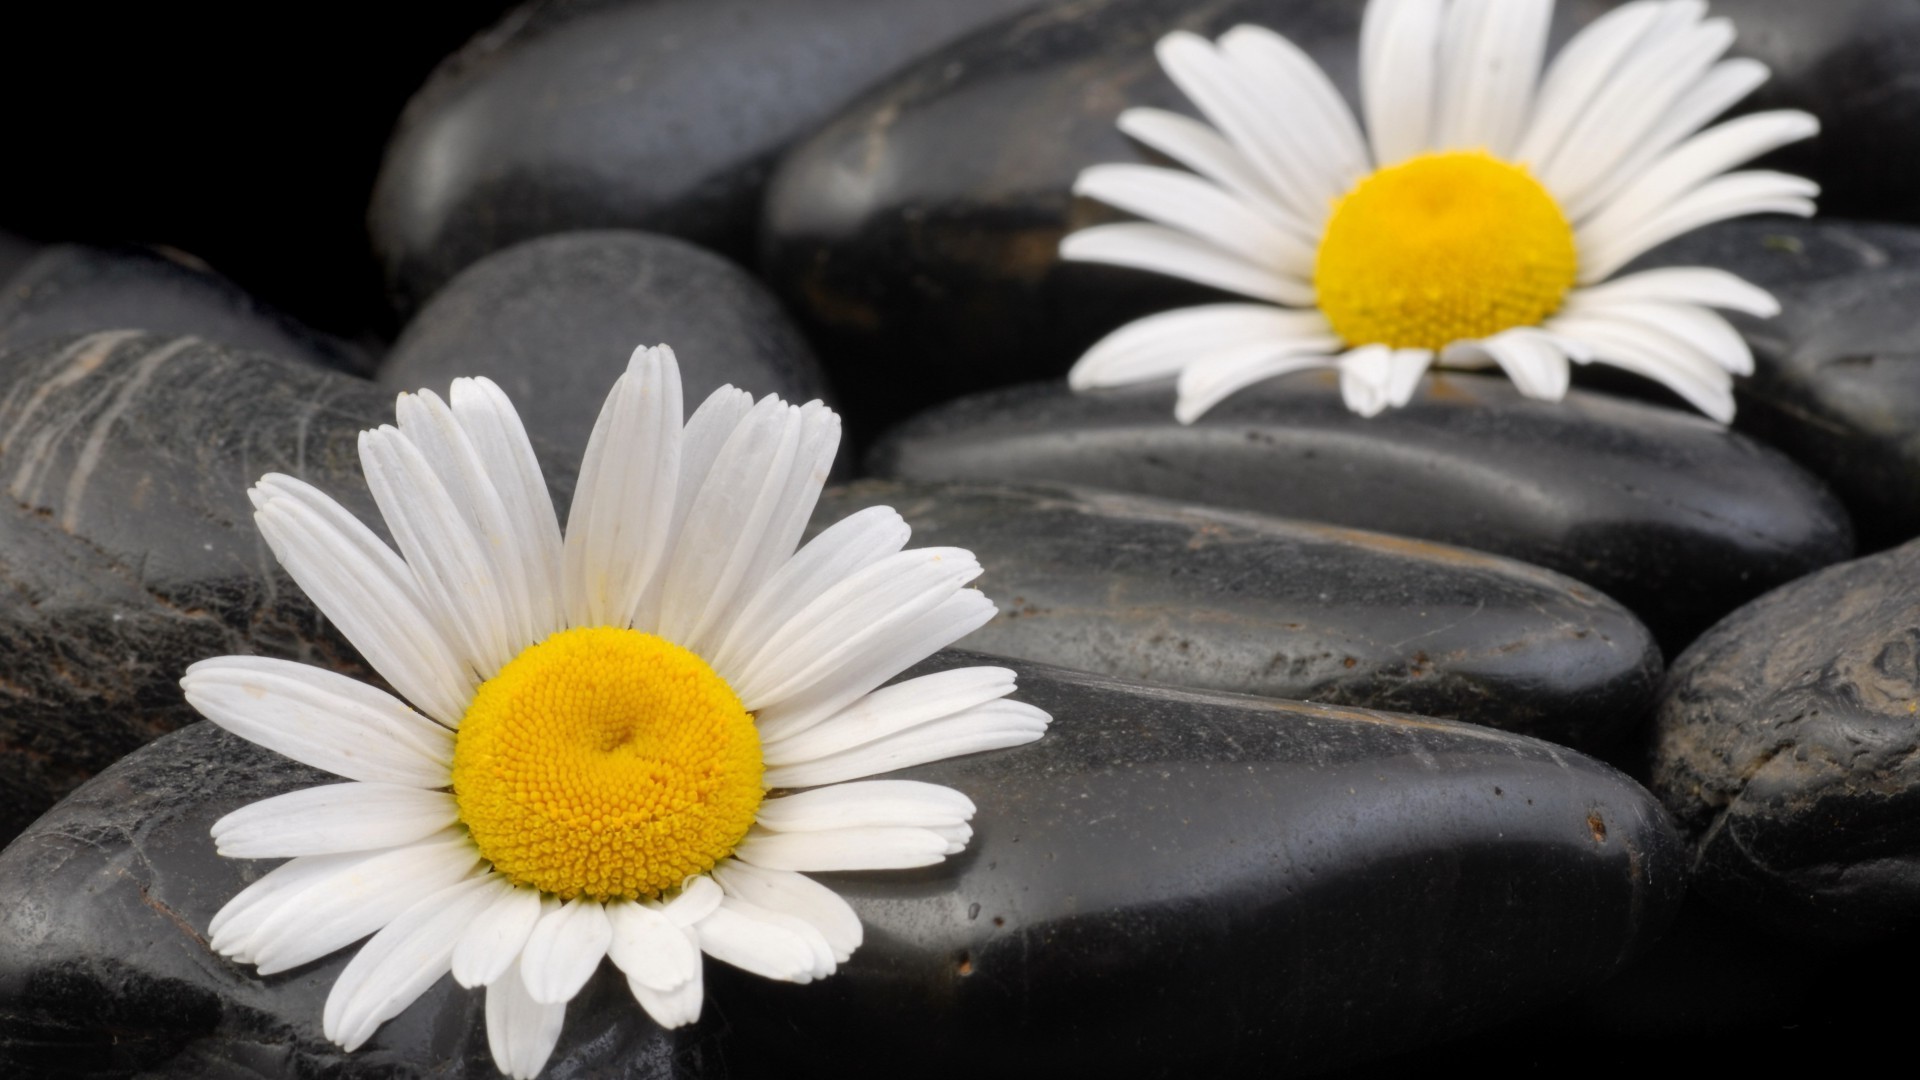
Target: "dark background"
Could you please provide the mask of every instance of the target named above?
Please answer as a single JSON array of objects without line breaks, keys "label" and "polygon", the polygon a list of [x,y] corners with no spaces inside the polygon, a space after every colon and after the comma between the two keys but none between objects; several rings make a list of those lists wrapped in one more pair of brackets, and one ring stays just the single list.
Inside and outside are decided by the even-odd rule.
[{"label": "dark background", "polygon": [[438,62],[509,9],[510,0],[343,0],[329,4],[96,4],[10,5],[0,43],[0,102],[5,102],[5,161],[0,166],[0,229],[33,241],[156,244],[190,253],[275,305],[321,329],[352,338],[389,335],[393,329],[366,237],[365,210],[385,144],[405,103]]}]

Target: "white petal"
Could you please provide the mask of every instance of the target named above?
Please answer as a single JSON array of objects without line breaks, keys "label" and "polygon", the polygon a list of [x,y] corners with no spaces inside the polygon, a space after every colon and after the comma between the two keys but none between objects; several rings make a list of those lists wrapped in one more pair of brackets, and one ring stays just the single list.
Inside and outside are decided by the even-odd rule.
[{"label": "white petal", "polygon": [[521,974],[531,998],[543,1004],[563,1004],[577,994],[597,968],[612,942],[613,932],[602,902],[582,897],[546,913],[535,926],[521,954]]},{"label": "white petal", "polygon": [[522,573],[528,584],[533,641],[540,640],[562,626],[560,575],[563,548],[560,528],[551,498],[523,424],[505,393],[488,378],[459,378],[450,385],[449,401],[454,416],[466,433],[500,499],[514,534],[513,549],[524,562]]},{"label": "white petal", "polygon": [[[729,384],[717,389],[693,412],[681,434],[680,468],[667,532],[670,540],[676,542],[695,498],[703,488],[707,477],[720,452],[739,425],[752,410],[754,403],[752,395]],[[632,626],[651,632],[659,628],[661,600],[664,592],[664,574],[656,574],[649,586],[642,591],[631,616]],[[662,561],[671,558],[671,541]]]},{"label": "white petal", "polygon": [[697,875],[685,880],[678,894],[663,902],[654,902],[659,910],[678,925],[684,928],[694,927],[718,906],[723,897],[721,888],[709,876]]},{"label": "white petal", "polygon": [[[861,778],[933,761],[1032,742],[1040,737],[1050,719],[1044,711],[1023,703],[1001,700],[864,742],[836,752],[816,755],[817,744],[800,736],[783,744],[777,753],[769,747],[765,782],[771,787],[807,787]],[[829,726],[821,725],[822,737]]]},{"label": "white petal", "polygon": [[1342,355],[1337,362],[1340,373],[1340,386],[1344,403],[1352,411],[1362,416],[1371,417],[1384,410],[1390,402],[1393,371],[1393,351],[1389,346],[1375,344],[1353,349]]},{"label": "white petal", "polygon": [[765,645],[767,640],[815,598],[860,571],[902,550],[912,531],[898,513],[888,506],[863,508],[822,531],[775,572],[743,607],[723,642],[712,654],[712,667],[735,686],[748,660]]},{"label": "white petal", "polygon": [[351,779],[437,789],[449,784],[454,734],[383,691],[343,675],[294,662],[261,657],[227,656],[200,661],[190,666],[180,681],[187,701],[203,716],[236,735],[295,760]]},{"label": "white petal", "polygon": [[699,977],[700,957],[696,939],[683,927],[656,908],[629,901],[614,901],[605,906],[612,932],[607,955],[628,977],[631,983],[665,994]]},{"label": "white petal", "polygon": [[1454,362],[1457,351],[1482,353],[1496,361],[1523,396],[1540,400],[1559,401],[1564,397],[1570,382],[1570,365],[1567,357],[1543,335],[1523,329],[1505,331],[1483,340],[1459,343],[1443,353],[1443,362]]},{"label": "white petal", "polygon": [[[1016,678],[1010,669],[990,666],[977,666],[938,671],[877,689],[835,711],[808,717],[783,710],[767,710],[756,717],[768,762],[796,762],[843,750],[999,700],[1016,689]],[[802,741],[801,733],[814,732]]]},{"label": "white petal", "polygon": [[1257,266],[1206,241],[1164,226],[1144,223],[1121,223],[1095,226],[1072,232],[1062,239],[1059,252],[1062,259],[1105,263],[1156,272],[1271,302],[1299,306],[1311,306],[1316,296],[1310,283],[1268,267]]},{"label": "white petal", "polygon": [[1331,328],[1318,311],[1297,311],[1256,304],[1212,304],[1163,312],[1130,322],[1099,340],[1078,360],[1068,377],[1070,386],[1077,390],[1127,385],[1176,375],[1189,365],[1203,361],[1214,351],[1252,343],[1271,343],[1295,351],[1307,351],[1315,343],[1331,338]]},{"label": "white petal", "polygon": [[1555,318],[1548,323],[1547,329],[1591,344],[1596,360],[1659,381],[1702,412],[1723,424],[1731,421],[1734,411],[1730,374],[1676,340],[1623,321],[1576,315]]},{"label": "white petal", "polygon": [[[257,965],[260,974],[269,975],[296,967],[327,955],[383,927],[418,900],[478,873],[479,856],[462,830],[450,830],[425,841],[376,853],[366,858],[340,864],[306,882],[297,893],[277,893],[243,918],[238,913],[226,922],[211,943],[214,950]],[[309,859],[331,859],[337,856],[305,856]]]},{"label": "white petal", "polygon": [[1643,300],[1693,304],[1738,311],[1760,317],[1770,317],[1779,314],[1779,304],[1769,293],[1726,271],[1714,268],[1675,267],[1647,270],[1576,290],[1568,296],[1568,304],[1576,306],[1583,303]]},{"label": "white petal", "polygon": [[517,962],[501,978],[487,985],[485,1011],[490,1050],[499,1071],[517,1080],[534,1080],[550,1057],[564,1026],[565,1003],[544,1004],[534,1000],[527,992]]},{"label": "white petal", "polygon": [[[660,992],[629,978],[629,988],[636,1000],[654,1021],[664,1028],[671,1029],[698,1021],[701,1012],[704,994],[703,978],[697,966],[695,976],[689,981],[670,991]],[[697,945],[692,945],[694,952],[698,955]]]},{"label": "white petal", "polygon": [[401,1012],[449,970],[451,952],[469,920],[483,910],[495,895],[490,880],[478,876],[437,891],[414,904],[371,938],[346,966],[330,992],[323,1011],[323,1029],[328,1038],[350,1051],[360,1047],[387,1020]]},{"label": "white petal", "polygon": [[1219,403],[1240,390],[1259,382],[1304,370],[1335,365],[1334,355],[1342,348],[1339,339],[1330,335],[1275,344],[1257,343],[1219,349],[1189,365],[1179,376],[1174,417],[1182,424],[1193,423]]},{"label": "white petal", "polygon": [[1819,124],[1810,114],[1793,111],[1751,114],[1706,131],[1665,156],[1624,187],[1608,205],[1575,231],[1580,247],[1604,242],[1605,237],[1626,233],[1652,219],[1685,194],[1698,188],[1702,183],[1765,152],[1817,133]]},{"label": "white petal", "polygon": [[325,494],[295,478],[269,473],[249,492],[259,530],[289,575],[386,681],[423,712],[450,727],[457,726],[479,680],[460,660],[424,597],[411,570],[365,526]]},{"label": "white petal", "polygon": [[1243,200],[1192,174],[1151,166],[1131,164],[1101,164],[1084,169],[1076,180],[1073,191],[1198,238],[1251,264],[1305,282],[1313,276],[1315,249],[1271,222]]},{"label": "white petal", "polygon": [[295,858],[277,867],[243,889],[229,900],[211,919],[208,930],[209,944],[214,951],[243,963],[252,963],[252,956],[247,947],[260,926],[314,885],[344,873],[379,856],[382,852],[360,852]]},{"label": "white petal", "polygon": [[1745,341],[1724,318],[1705,308],[1689,304],[1652,301],[1582,299],[1577,293],[1563,309],[1569,314],[1583,314],[1625,320],[1681,340],[1734,375],[1751,375],[1753,368],[1752,356]]},{"label": "white petal", "polygon": [[1649,164],[1765,83],[1769,73],[1765,65],[1745,57],[1721,61],[1673,103],[1648,135],[1634,144],[1607,176],[1587,187],[1577,200],[1570,201],[1562,208],[1569,221],[1579,223],[1606,204],[1622,186],[1639,176]]},{"label": "white petal", "polygon": [[1445,10],[1442,0],[1374,0],[1366,6],[1362,24],[1360,64],[1364,113],[1376,167],[1386,167],[1428,150],[1433,129],[1433,104],[1437,96],[1439,41]]},{"label": "white petal", "polygon": [[1325,165],[1300,159],[1296,134],[1291,130],[1285,102],[1268,99],[1261,85],[1249,79],[1235,62],[1208,41],[1184,30],[1162,36],[1155,50],[1161,65],[1173,82],[1260,172],[1281,205],[1311,230],[1308,238],[1319,230],[1327,217]]},{"label": "white petal", "polygon": [[298,790],[249,804],[216,821],[211,830],[219,855],[237,858],[270,858],[374,850],[411,843],[455,824],[459,813],[450,793],[378,782],[328,785]]},{"label": "white petal", "polygon": [[819,928],[811,923],[784,912],[767,909],[731,893],[723,899],[723,907],[759,922],[786,930],[804,941],[809,951],[810,962],[809,979],[823,978],[836,970],[838,961],[833,947]]},{"label": "white petal", "polygon": [[499,670],[517,651],[503,597],[507,589],[482,545],[422,451],[397,428],[385,426],[359,435],[360,456],[366,481],[403,555],[459,657],[483,680]]},{"label": "white petal", "polygon": [[1312,237],[1316,231],[1277,200],[1272,189],[1246,157],[1212,128],[1187,116],[1159,109],[1133,108],[1121,112],[1116,125],[1125,133],[1220,185],[1301,243]]},{"label": "white petal", "polygon": [[1653,0],[1637,0],[1606,12],[1576,34],[1554,59],[1541,83],[1533,116],[1515,155],[1518,162],[1541,163],[1558,151],[1571,126],[1582,116],[1593,97],[1607,82],[1627,53],[1641,43],[1648,30],[1660,19],[1664,5]]},{"label": "white petal", "polygon": [[1579,282],[1585,284],[1600,281],[1637,256],[1674,237],[1707,224],[1736,217],[1769,212],[1809,217],[1814,211],[1812,197],[1818,194],[1818,185],[1801,177],[1765,171],[1746,171],[1719,176],[1667,205],[1665,209],[1626,232],[1599,238],[1592,247],[1580,250]]},{"label": "white petal", "polygon": [[949,843],[942,835],[921,827],[868,827],[783,834],[753,828],[735,849],[734,857],[746,863],[770,869],[807,872],[900,869],[931,865],[945,859]]},{"label": "white petal", "polygon": [[1569,131],[1558,152],[1540,164],[1538,177],[1563,205],[1578,204],[1588,189],[1606,182],[1633,149],[1657,129],[1670,109],[1708,70],[1731,43],[1735,32],[1725,19],[1711,19],[1676,33],[1663,33],[1663,24],[1678,7],[1670,5],[1647,35],[1645,46],[1626,58],[1607,83],[1595,95],[1584,115]]},{"label": "white petal", "polygon": [[798,873],[766,869],[728,858],[715,867],[714,875],[728,893],[763,909],[797,918],[813,926],[829,945],[836,963],[845,962],[862,942],[864,932],[857,915],[842,897],[831,889]]},{"label": "white petal", "polygon": [[574,626],[624,626],[669,553],[673,510],[680,473],[682,396],[678,365],[670,347],[637,349],[603,406],[589,439],[565,531],[562,576],[568,620]]},{"label": "white petal", "polygon": [[514,964],[544,909],[543,897],[536,889],[514,886],[500,876],[498,895],[464,932],[452,955],[451,970],[456,982],[465,987],[488,986],[503,977]]},{"label": "white petal", "polygon": [[1418,388],[1420,381],[1435,359],[1432,350],[1404,348],[1394,350],[1390,359],[1387,386],[1388,405],[1396,408],[1405,406]]},{"label": "white petal", "polygon": [[1253,93],[1277,106],[1274,110],[1280,134],[1286,138],[1308,193],[1323,204],[1339,197],[1369,171],[1366,150],[1354,115],[1319,66],[1291,41],[1263,27],[1242,23],[1219,38],[1218,47]]},{"label": "white petal", "polygon": [[1442,32],[1434,145],[1435,149],[1483,149],[1501,159],[1510,156],[1520,140],[1533,98],[1552,11],[1552,0],[1452,0]]},{"label": "white petal", "polygon": [[855,659],[878,648],[904,628],[948,600],[981,572],[978,562],[963,548],[922,548],[900,552],[861,569],[815,597],[768,637],[767,643],[742,665],[734,688],[749,711],[757,711],[794,696],[831,677]]},{"label": "white petal", "polygon": [[757,975],[782,981],[805,983],[813,979],[815,959],[812,947],[804,936],[783,925],[776,925],[754,918],[723,901],[696,926],[702,950],[716,959]]},{"label": "white petal", "polygon": [[[544,567],[535,566],[532,553],[521,550],[526,524],[515,521],[488,471],[489,465],[451,409],[439,396],[424,390],[416,394],[403,393],[397,398],[396,413],[399,432],[424,458],[438,484],[450,498],[450,506],[476,544],[499,588],[493,600],[504,621],[500,638],[501,664],[550,631],[536,630],[534,607],[535,588],[543,586]],[[479,606],[468,600],[469,610]]]},{"label": "white petal", "polygon": [[730,627],[740,608],[793,552],[826,478],[839,437],[839,418],[818,402],[797,408],[770,396],[759,403],[737,427],[712,466],[683,523],[663,583],[657,633],[706,656]]},{"label": "white petal", "polygon": [[963,823],[971,819],[976,807],[965,795],[948,787],[916,781],[895,780],[846,783],[764,800],[756,817],[756,824],[768,832],[799,832],[870,826],[899,826],[934,827]]}]

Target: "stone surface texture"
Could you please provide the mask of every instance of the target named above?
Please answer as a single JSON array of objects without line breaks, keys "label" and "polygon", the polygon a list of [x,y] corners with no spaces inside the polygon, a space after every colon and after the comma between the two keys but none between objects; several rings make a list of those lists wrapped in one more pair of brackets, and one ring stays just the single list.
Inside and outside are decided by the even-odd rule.
[{"label": "stone surface texture", "polygon": [[1558,571],[1601,590],[1637,614],[1671,655],[1729,610],[1773,587],[1852,554],[1847,515],[1826,487],[1779,453],[1696,415],[1577,390],[1559,404],[1527,400],[1498,377],[1452,374],[1430,381],[1409,406],[1367,419],[1348,412],[1330,375],[1263,384],[1240,393],[1191,426],[1171,419],[1172,391],[1154,387],[1076,396],[1061,384],[1008,388],[955,401],[896,428],[869,455],[869,467],[879,475],[931,480],[1052,481],[1108,488],[1368,529],[1492,552]]},{"label": "stone surface texture", "polygon": [[458,271],[490,252],[539,235],[582,228],[633,227],[672,233],[741,257],[751,250],[759,195],[778,150],[825,119],[874,80],[967,30],[1034,5],[1039,0],[782,0],[775,4],[754,0],[549,0],[521,5],[441,64],[402,115],[374,190],[369,226],[396,300],[406,311],[417,307]]},{"label": "stone surface texture", "polygon": [[1662,673],[1658,646],[1632,615],[1588,586],[1526,564],[1447,545],[1136,496],[1061,487],[1024,488],[871,480],[828,490],[814,518],[820,527],[868,505],[891,505],[912,525],[914,546],[962,546],[977,555],[986,572],[975,584],[1001,607],[999,616],[961,642],[965,648],[1157,683],[1413,713],[1484,724],[1586,749],[1608,746],[1642,725]]},{"label": "stone surface texture", "polygon": [[1691,839],[1697,888],[1704,898],[1748,916],[1778,935],[1881,941],[1920,929],[1920,669],[1920,546],[1912,544],[1830,568],[1767,594],[1716,625],[1675,662],[1659,709],[1653,784]]},{"label": "stone surface texture", "polygon": [[576,467],[606,395],[636,347],[668,343],[677,353],[689,412],[713,390],[728,382],[759,396],[774,392],[797,404],[828,395],[828,386],[808,346],[772,296],[739,266],[674,238],[621,230],[601,230],[547,236],[495,253],[465,270],[407,325],[379,373],[379,384],[394,391],[430,388],[442,394],[456,376],[490,376],[514,400],[529,431],[544,445],[543,464],[550,470]]},{"label": "stone surface texture", "polygon": [[[548,1076],[887,1074],[909,1060],[925,1076],[1048,1075],[1079,1069],[1142,1075],[1220,1068],[1328,1069],[1467,1032],[1605,979],[1670,920],[1682,892],[1678,840],[1658,803],[1621,774],[1569,750],[1471,725],[1160,688],[1017,663],[1024,697],[1055,715],[1047,737],[1025,747],[917,767],[900,775],[958,786],[980,807],[966,853],[921,871],[821,875],[852,901],[866,927],[865,943],[836,976],[805,988],[773,983],[708,962],[708,1001],[700,1024],[665,1037],[619,996],[621,982],[605,967],[571,1013]],[[478,997],[443,981],[353,1056],[319,1037],[320,1006],[348,951],[266,981],[207,953],[204,928],[220,904],[269,865],[216,857],[206,828],[235,805],[320,779],[201,723],[153,744],[89,783],[0,855],[0,1060],[12,1075],[53,1068],[75,1076],[488,1076]],[[921,670],[983,659],[947,652]]]}]

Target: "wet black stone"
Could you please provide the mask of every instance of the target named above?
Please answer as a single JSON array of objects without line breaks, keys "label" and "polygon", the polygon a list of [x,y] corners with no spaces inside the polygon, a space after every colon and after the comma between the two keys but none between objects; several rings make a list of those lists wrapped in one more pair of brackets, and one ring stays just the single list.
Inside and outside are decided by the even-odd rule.
[{"label": "wet black stone", "polygon": [[0,350],[98,331],[133,329],[169,336],[191,335],[240,349],[255,350],[358,374],[371,373],[373,362],[363,349],[311,329],[258,300],[193,257],[177,252],[129,247],[107,249],[75,245],[59,245],[43,249],[6,282],[0,293]]},{"label": "wet black stone", "polygon": [[558,0],[523,4],[440,65],[410,103],[389,146],[373,196],[370,227],[397,303],[410,311],[464,267],[492,251],[547,233],[586,228],[629,227],[672,233],[741,257],[750,251],[760,193],[777,151],[824,120],[870,82],[969,29],[1034,5],[1038,0],[891,0],[883,4],[852,0],[657,0],[645,3]]},{"label": "wet black stone", "polygon": [[1189,427],[1171,419],[1172,391],[1153,387],[1075,396],[1062,383],[1011,388],[962,399],[903,424],[873,449],[868,465],[878,475],[930,480],[1051,481],[1108,488],[1368,529],[1493,552],[1558,571],[1598,588],[1638,615],[1670,655],[1726,612],[1769,588],[1851,555],[1847,515],[1824,486],[1777,452],[1695,415],[1576,390],[1561,404],[1525,400],[1501,377],[1452,374],[1429,380],[1409,406],[1367,419],[1347,411],[1329,373],[1266,383],[1241,393]]},{"label": "wet black stone", "polygon": [[[969,851],[939,866],[908,872],[821,875],[856,905],[867,941],[837,976],[805,988],[775,984],[708,962],[709,1001],[700,1024],[664,1037],[622,995],[621,981],[606,966],[572,1009],[550,1075],[890,1075],[908,1060],[917,1076],[1054,1075],[1081,1069],[1136,1075],[1227,1069],[1334,1067],[1463,1033],[1601,981],[1668,923],[1680,899],[1679,844],[1659,805],[1619,773],[1569,750],[1471,725],[1146,686],[1018,663],[1024,696],[1056,716],[1047,737],[1026,747],[920,767],[898,775],[957,785],[980,806]],[[0,1064],[98,1076],[135,1071],[158,1077],[294,1072],[343,1076],[488,1075],[478,997],[443,981],[353,1056],[320,1041],[320,1004],[350,951],[267,981],[207,954],[204,928],[221,903],[271,865],[217,858],[205,830],[224,811],[320,779],[202,723],[164,738],[93,780],[0,855]],[[980,661],[949,652],[927,667]]]},{"label": "wet black stone", "polygon": [[1737,427],[1789,453],[1830,484],[1851,511],[1863,549],[1879,549],[1920,535],[1920,340],[1920,230],[1908,226],[1815,220],[1810,222],[1739,222],[1675,241],[1648,262],[1720,266],[1768,288],[1782,304],[1782,314],[1770,319],[1732,317],[1755,350],[1756,375],[1737,381]]},{"label": "wet black stone", "polygon": [[828,395],[824,379],[807,345],[770,294],[735,264],[674,238],[608,229],[543,237],[491,255],[461,273],[408,324],[379,373],[379,384],[393,390],[434,389],[441,394],[455,377],[485,375],[498,382],[513,400],[530,432],[551,451],[542,460],[547,468],[575,468],[609,389],[638,345],[669,344],[678,356],[689,411],[720,385],[731,383],[757,395],[776,393],[799,403]]},{"label": "wet black stone", "polygon": [[[1291,38],[1318,62],[1351,102],[1357,100],[1357,30],[1364,5],[1346,0],[1088,0],[987,28],[931,54],[878,86],[785,155],[769,186],[762,241],[762,267],[829,359],[854,411],[887,420],[962,392],[1061,373],[1099,336],[1144,313],[1226,296],[1158,274],[1058,260],[1057,243],[1069,230],[1124,216],[1069,192],[1077,172],[1094,163],[1158,160],[1117,131],[1113,121],[1125,107],[1150,106],[1198,115],[1157,67],[1152,42],[1177,27],[1213,36],[1243,21],[1267,26]],[[1846,0],[1833,4],[1760,0],[1714,11],[1732,18],[1741,36],[1733,51],[1768,62],[1775,79],[1740,108],[1798,107],[1820,115],[1824,134],[1781,164],[1822,182],[1826,211],[1874,216],[1920,213],[1908,166],[1920,161],[1920,90],[1903,76],[1920,53],[1920,8],[1900,0]],[[1557,4],[1552,49],[1609,4],[1570,0]],[[913,381],[883,380],[902,356],[914,356],[924,375]]]},{"label": "wet black stone", "polygon": [[987,571],[975,584],[999,605],[1000,616],[961,642],[968,649],[1164,684],[1406,712],[1483,724],[1589,750],[1614,744],[1644,720],[1661,676],[1660,653],[1645,628],[1619,605],[1576,581],[1517,561],[1422,541],[1135,496],[1061,487],[1017,488],[864,480],[826,492],[814,520],[823,526],[867,505],[891,505],[912,525],[914,545],[952,545],[971,549]]},{"label": "wet black stone", "polygon": [[[0,854],[0,891],[9,911],[0,920],[0,1067],[8,1077],[152,1077],[156,1078],[336,1076],[393,1077],[498,1077],[488,1050],[482,998],[443,979],[357,1053],[348,1054],[323,1038],[319,1025],[326,994],[353,953],[352,948],[270,979],[216,957],[206,946],[207,924],[225,901],[273,865],[216,856],[207,829],[224,812],[273,794],[339,779],[268,752],[201,722],[156,741],[78,790]],[[567,1060],[607,1077],[726,1076],[722,1062],[703,1059],[695,1036],[669,1036],[639,1021],[623,984],[602,977],[569,1009],[563,1046],[546,1076],[569,1075],[557,1067]]]},{"label": "wet black stone", "polygon": [[[324,663],[361,674],[356,655],[281,571],[254,526],[245,490],[266,471],[286,472],[317,484],[377,529],[379,520],[358,472],[357,431],[392,419],[391,397],[362,380],[281,358],[198,341],[127,332],[46,342],[0,354],[0,460],[6,463],[0,523],[0,841],[11,837],[80,781],[155,736],[195,719],[176,686],[186,665],[213,654],[256,653]],[[571,466],[555,480],[570,487]]]},{"label": "wet black stone", "polygon": [[1658,711],[1653,783],[1693,841],[1695,871],[1702,896],[1781,933],[1871,940],[1920,929],[1920,652],[1920,597],[1911,586],[1920,572],[1920,544],[1909,545],[1833,567],[1769,593],[1716,625],[1675,662]]}]

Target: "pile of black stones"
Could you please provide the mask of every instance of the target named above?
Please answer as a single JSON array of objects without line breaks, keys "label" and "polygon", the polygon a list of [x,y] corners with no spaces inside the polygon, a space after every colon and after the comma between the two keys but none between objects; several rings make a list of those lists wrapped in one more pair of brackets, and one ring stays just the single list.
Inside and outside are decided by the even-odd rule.
[{"label": "pile of black stones", "polygon": [[[923,872],[823,875],[862,915],[867,943],[825,983],[781,986],[712,963],[702,1021],[668,1033],[649,1022],[608,967],[573,1005],[547,1076],[1065,1075],[1396,1075],[1432,1065],[1616,1076],[1630,1070],[1826,1066],[1845,1045],[1898,1032],[1906,999],[1880,991],[1920,941],[1920,226],[1919,13],[1897,0],[1720,3],[1774,79],[1742,109],[1800,107],[1821,116],[1823,134],[1768,161],[1823,185],[1820,219],[1733,221],[1670,242],[1639,263],[1720,266],[1774,292],[1783,314],[1738,322],[1757,358],[1731,430],[1697,416],[1654,384],[1582,370],[1564,403],[1528,401],[1498,376],[1432,373],[1409,406],[1369,420],[1347,413],[1329,376],[1302,374],[1247,390],[1190,427],[1173,422],[1169,387],[1076,396],[1061,377],[1088,343],[1131,317],[1219,295],[1154,275],[1058,261],[1058,238],[1108,212],[1068,193],[1080,167],[1147,157],[1112,126],[1128,104],[1191,110],[1151,61],[1160,34],[1260,22],[1300,42],[1351,95],[1358,3],[1324,0],[499,0],[317,10],[300,33],[234,42],[235,13],[164,6],[106,27],[80,10],[12,31],[13,144],[0,200],[0,518],[0,1076],[493,1076],[479,997],[444,980],[353,1055],[321,1037],[321,1003],[352,950],[264,980],[206,948],[211,914],[266,866],[216,857],[207,825],[236,806],[322,778],[197,720],[176,681],[197,658],[256,652],[373,676],[274,562],[252,525],[244,489],[268,470],[303,476],[373,521],[353,440],[391,417],[393,392],[487,374],[519,404],[562,505],[599,402],[635,344],[674,345],[692,403],[723,383],[839,407],[849,436],[815,526],[876,503],[897,507],[922,543],[972,548],[999,617],[922,668],[1005,662],[1055,724],[1039,743],[903,771],[964,789],[980,807],[967,853]],[[1556,42],[1611,4],[1564,0]]]}]

